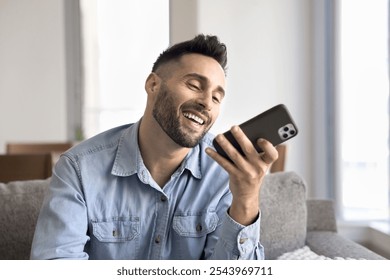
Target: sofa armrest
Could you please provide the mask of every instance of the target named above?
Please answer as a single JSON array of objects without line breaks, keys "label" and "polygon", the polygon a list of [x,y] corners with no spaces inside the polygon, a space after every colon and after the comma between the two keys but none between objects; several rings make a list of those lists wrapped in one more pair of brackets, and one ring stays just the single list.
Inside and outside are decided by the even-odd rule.
[{"label": "sofa armrest", "polygon": [[50,179],[44,180],[37,180],[15,181],[4,184],[0,183],[0,260],[22,260],[30,258],[31,243],[33,239],[36,223],[46,191],[47,191]]},{"label": "sofa armrest", "polygon": [[335,232],[329,231],[312,231],[307,233],[306,241],[306,245],[309,246],[312,251],[319,255],[322,255],[331,258],[335,258],[339,257],[343,258],[360,259],[375,260],[386,259],[381,256],[375,253],[355,242],[351,240],[345,238]]},{"label": "sofa armrest", "polygon": [[306,200],[307,210],[307,231],[326,231],[337,232],[337,225],[336,221],[334,208],[333,201],[329,200],[311,199]]},{"label": "sofa armrest", "polygon": [[264,247],[266,259],[274,259],[284,253],[303,247],[305,243],[307,222],[306,221],[307,214],[306,209],[306,185],[300,176],[293,172],[277,172],[268,175],[264,178],[263,185],[261,189],[260,199],[261,219],[261,232],[260,241]]}]

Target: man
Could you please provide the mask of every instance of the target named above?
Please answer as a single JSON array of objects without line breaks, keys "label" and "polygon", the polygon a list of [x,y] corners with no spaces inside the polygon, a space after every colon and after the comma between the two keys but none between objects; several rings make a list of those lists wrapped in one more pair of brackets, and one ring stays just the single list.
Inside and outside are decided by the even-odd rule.
[{"label": "man", "polygon": [[148,95],[145,113],[138,123],[115,128],[87,140],[63,154],[54,169],[49,189],[38,220],[31,255],[32,259],[55,259],[60,258],[85,259],[264,259],[264,250],[260,243],[260,229],[259,192],[262,181],[270,165],[277,157],[277,152],[270,142],[259,138],[258,145],[265,151],[260,155],[238,126],[232,127],[232,132],[245,153],[245,158],[221,135],[217,136],[217,141],[230,157],[232,162],[217,154],[211,147],[213,138],[208,131],[217,118],[225,92],[226,47],[214,36],[197,35],[194,39],[172,46],[160,55],[145,83],[145,89]]}]

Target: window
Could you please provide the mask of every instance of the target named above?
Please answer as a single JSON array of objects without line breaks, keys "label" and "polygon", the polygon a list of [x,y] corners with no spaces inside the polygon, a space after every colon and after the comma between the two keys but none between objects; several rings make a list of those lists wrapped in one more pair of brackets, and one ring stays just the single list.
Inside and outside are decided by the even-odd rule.
[{"label": "window", "polygon": [[341,171],[339,199],[342,218],[349,221],[358,220],[389,220],[389,189],[389,62],[388,58],[389,52],[389,5],[388,0],[341,0],[339,4],[339,37],[338,41],[339,59],[339,90],[338,103],[339,109],[340,163]]},{"label": "window", "polygon": [[87,138],[112,127],[138,121],[142,115],[146,104],[146,94],[144,88],[144,82],[152,67],[153,63],[162,50],[167,48],[169,44],[169,0],[139,0],[135,1],[119,0],[113,1],[91,0],[80,0],[81,9],[83,45],[84,69],[83,131],[84,137]]}]

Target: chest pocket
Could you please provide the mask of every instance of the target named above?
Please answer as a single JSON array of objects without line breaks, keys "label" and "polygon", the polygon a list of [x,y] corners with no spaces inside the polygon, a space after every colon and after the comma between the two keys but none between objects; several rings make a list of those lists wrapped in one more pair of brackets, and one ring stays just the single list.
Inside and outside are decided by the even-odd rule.
[{"label": "chest pocket", "polygon": [[209,212],[205,213],[201,213],[197,215],[189,215],[185,214],[175,215],[173,219],[173,228],[177,234],[183,237],[202,237],[215,230],[217,226],[219,220],[218,215],[214,212]]},{"label": "chest pocket", "polygon": [[139,236],[140,232],[140,222],[138,217],[117,217],[111,219],[107,221],[92,221],[93,232],[94,236],[101,242],[121,242],[130,241],[134,239]]}]

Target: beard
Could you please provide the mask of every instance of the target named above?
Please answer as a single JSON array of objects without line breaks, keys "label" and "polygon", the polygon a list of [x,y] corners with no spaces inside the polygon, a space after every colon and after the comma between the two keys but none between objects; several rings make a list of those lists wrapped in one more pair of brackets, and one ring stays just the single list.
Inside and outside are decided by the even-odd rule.
[{"label": "beard", "polygon": [[182,147],[188,148],[192,148],[196,146],[208,131],[211,127],[210,122],[210,118],[208,112],[204,110],[204,107],[193,101],[189,101],[182,106],[182,108],[189,109],[196,111],[207,117],[207,121],[202,126],[203,130],[201,132],[189,129],[185,129],[180,123],[180,116],[176,114],[177,110],[174,104],[174,99],[171,97],[175,94],[169,91],[165,85],[163,85],[158,94],[152,112],[154,118],[166,134],[177,144]]}]

